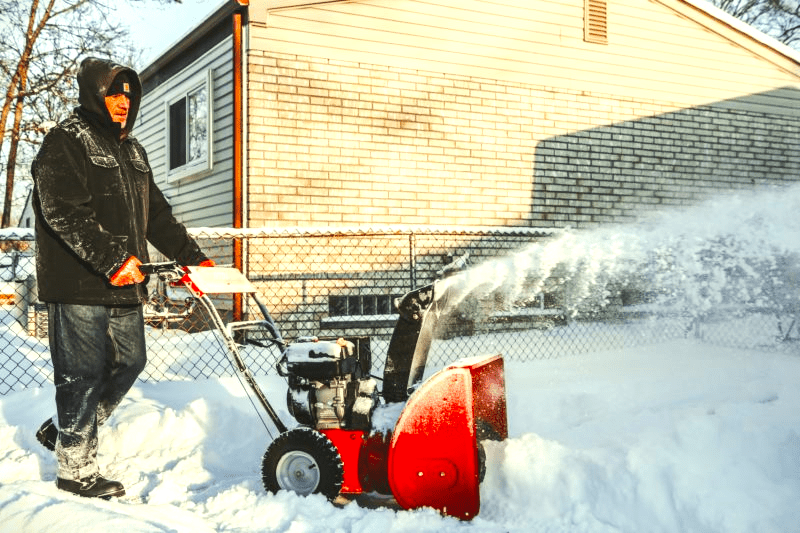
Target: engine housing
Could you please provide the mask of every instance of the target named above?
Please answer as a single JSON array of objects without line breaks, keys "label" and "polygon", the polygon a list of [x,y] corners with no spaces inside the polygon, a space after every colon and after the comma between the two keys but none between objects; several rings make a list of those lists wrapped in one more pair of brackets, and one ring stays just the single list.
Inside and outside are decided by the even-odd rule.
[{"label": "engine housing", "polygon": [[290,413],[299,423],[318,429],[369,429],[372,414],[378,402],[377,382],[370,376],[371,360],[368,337],[350,339],[322,340],[313,337],[300,339],[286,348],[278,366],[280,374],[288,377],[287,406]]}]

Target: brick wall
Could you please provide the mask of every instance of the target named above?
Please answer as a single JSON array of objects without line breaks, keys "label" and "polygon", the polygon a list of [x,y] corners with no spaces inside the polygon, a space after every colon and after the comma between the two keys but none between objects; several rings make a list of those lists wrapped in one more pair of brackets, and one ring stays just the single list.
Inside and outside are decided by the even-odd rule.
[{"label": "brick wall", "polygon": [[800,132],[793,118],[746,112],[747,98],[684,110],[670,103],[487,80],[402,69],[251,51],[248,73],[249,95],[248,151],[249,222],[250,227],[389,224],[579,226],[633,219],[654,207],[682,205],[721,191],[796,180],[800,169]]},{"label": "brick wall", "polygon": [[606,222],[632,221],[653,209],[684,206],[715,195],[757,187],[785,185],[800,179],[800,128],[792,117],[767,116],[741,111],[706,107],[681,110],[557,136],[544,140],[537,146],[534,178],[538,191],[535,196],[534,211],[539,214],[542,226],[583,226]]}]

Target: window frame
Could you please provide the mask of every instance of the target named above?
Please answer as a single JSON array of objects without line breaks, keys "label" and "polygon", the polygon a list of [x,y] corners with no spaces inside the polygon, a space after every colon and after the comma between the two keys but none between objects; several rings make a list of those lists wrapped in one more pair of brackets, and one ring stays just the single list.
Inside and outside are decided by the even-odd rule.
[{"label": "window frame", "polygon": [[379,318],[384,317],[390,317],[399,313],[394,308],[393,303],[395,299],[402,297],[402,294],[330,294],[328,297],[328,317],[375,317]]},{"label": "window frame", "polygon": [[[197,73],[183,82],[164,96],[163,101],[165,160],[167,182],[174,182],[185,178],[205,175],[211,172],[213,168],[214,123],[213,106],[214,95],[213,90],[213,69],[207,69]],[[171,106],[184,99],[186,103],[186,123],[184,127],[186,150],[188,159],[190,130],[189,126],[189,95],[201,88],[205,88],[207,95],[206,105],[207,125],[206,153],[204,157],[194,161],[188,161],[182,165],[175,168],[170,168],[172,151],[171,140]]]}]

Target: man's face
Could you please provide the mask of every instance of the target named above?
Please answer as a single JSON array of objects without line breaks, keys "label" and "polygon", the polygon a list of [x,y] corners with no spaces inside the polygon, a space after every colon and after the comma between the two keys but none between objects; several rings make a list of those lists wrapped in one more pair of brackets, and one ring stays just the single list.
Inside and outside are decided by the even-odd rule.
[{"label": "man's face", "polygon": [[128,112],[130,107],[130,99],[124,94],[117,94],[115,95],[110,95],[105,97],[105,103],[113,122],[120,123],[123,128],[127,121]]}]

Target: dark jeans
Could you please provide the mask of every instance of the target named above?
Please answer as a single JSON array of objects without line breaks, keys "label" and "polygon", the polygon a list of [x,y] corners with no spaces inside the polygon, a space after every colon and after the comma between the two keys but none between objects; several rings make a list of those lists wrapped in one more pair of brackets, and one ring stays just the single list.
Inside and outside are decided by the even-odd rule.
[{"label": "dark jeans", "polygon": [[48,307],[49,340],[54,372],[59,433],[56,449],[58,464],[58,478],[78,480],[98,473],[97,456],[97,429],[111,414],[129,390],[146,364],[146,350],[142,309],[141,305],[117,307],[50,303]]}]

